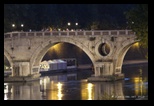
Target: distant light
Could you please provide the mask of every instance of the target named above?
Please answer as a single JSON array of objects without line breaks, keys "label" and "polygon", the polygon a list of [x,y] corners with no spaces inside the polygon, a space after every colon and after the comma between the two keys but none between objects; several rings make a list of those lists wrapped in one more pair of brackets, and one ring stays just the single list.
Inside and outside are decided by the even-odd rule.
[{"label": "distant light", "polygon": [[21,23],[21,27],[24,27],[23,23],[22,25]]},{"label": "distant light", "polygon": [[12,27],[15,27],[15,24],[12,24]]},{"label": "distant light", "polygon": [[58,27],[58,31],[61,31],[60,27],[59,29]]},{"label": "distant light", "polygon": [[78,25],[78,23],[75,23],[75,25]]},{"label": "distant light", "polygon": [[69,21],[68,23],[69,27],[71,24]]},{"label": "distant light", "polygon": [[132,23],[133,24],[134,24],[133,20]]}]

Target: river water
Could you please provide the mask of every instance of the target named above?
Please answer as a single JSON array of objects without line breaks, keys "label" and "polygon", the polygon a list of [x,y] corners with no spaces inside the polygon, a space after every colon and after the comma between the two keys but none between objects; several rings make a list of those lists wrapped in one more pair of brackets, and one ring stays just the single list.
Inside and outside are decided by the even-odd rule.
[{"label": "river water", "polygon": [[123,80],[112,82],[87,82],[87,77],[89,77],[93,74],[91,70],[82,70],[75,72],[56,74],[54,74],[46,76],[41,76],[39,81],[36,81],[24,83],[4,83],[5,86],[4,91],[4,100],[148,100],[148,62],[147,64],[133,65],[127,65],[123,66],[122,70],[122,74],[123,72],[125,76],[125,79]]}]

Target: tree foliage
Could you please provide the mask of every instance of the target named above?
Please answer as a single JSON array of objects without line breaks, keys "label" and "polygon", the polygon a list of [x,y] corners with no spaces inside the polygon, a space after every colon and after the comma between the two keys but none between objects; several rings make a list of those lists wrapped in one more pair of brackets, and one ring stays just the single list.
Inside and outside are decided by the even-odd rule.
[{"label": "tree foliage", "polygon": [[[136,31],[137,39],[141,40],[140,41],[140,46],[142,46],[142,48],[148,49],[148,4],[139,4],[135,7],[137,8],[134,8],[131,10],[127,12],[126,13],[126,17],[128,20],[128,24],[130,29],[131,28],[135,33]],[[148,57],[148,52],[147,50],[146,57],[147,59]]]},{"label": "tree foliage", "polygon": [[142,47],[148,48],[148,4],[139,4],[135,7],[137,8],[134,8],[126,13],[126,17],[128,20],[128,24],[131,29],[135,32],[136,32],[136,34],[139,40],[140,40],[140,45],[141,43]]}]

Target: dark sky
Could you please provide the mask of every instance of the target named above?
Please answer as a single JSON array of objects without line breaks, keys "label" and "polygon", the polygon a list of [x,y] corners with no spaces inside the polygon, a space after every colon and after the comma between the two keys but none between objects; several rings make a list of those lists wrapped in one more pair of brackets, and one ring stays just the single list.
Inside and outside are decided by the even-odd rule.
[{"label": "dark sky", "polygon": [[41,27],[45,27],[52,26],[57,28],[60,27],[64,28],[66,27],[68,22],[72,22],[72,28],[76,21],[77,22],[79,23],[79,28],[84,28],[90,29],[90,24],[91,26],[93,22],[98,22],[99,24],[99,29],[107,29],[124,28],[126,25],[126,19],[124,13],[125,12],[129,10],[135,6],[135,4],[5,4],[4,7],[4,25],[5,29],[10,30],[11,28],[8,24],[14,23],[18,26],[20,26],[20,23],[24,23],[25,27],[24,27],[26,31],[30,28],[35,30],[39,30],[43,28]]}]

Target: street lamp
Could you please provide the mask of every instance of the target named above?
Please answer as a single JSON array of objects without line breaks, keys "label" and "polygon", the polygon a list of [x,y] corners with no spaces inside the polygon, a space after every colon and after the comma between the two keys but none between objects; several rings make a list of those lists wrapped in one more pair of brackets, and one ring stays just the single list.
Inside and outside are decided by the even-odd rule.
[{"label": "street lamp", "polygon": [[15,24],[12,24],[12,31],[15,27]]},{"label": "street lamp", "polygon": [[12,24],[12,27],[15,27],[15,24]]},{"label": "street lamp", "polygon": [[21,24],[22,32],[23,30],[24,24]]},{"label": "street lamp", "polygon": [[66,23],[68,24],[68,31],[70,28],[71,23],[70,22]]},{"label": "street lamp", "polygon": [[25,25],[21,24],[21,28],[22,27]]},{"label": "street lamp", "polygon": [[75,26],[76,24],[76,31],[78,27],[77,28],[78,24],[76,21]]},{"label": "street lamp", "polygon": [[70,24],[72,23],[68,22],[68,26],[72,25]]}]

